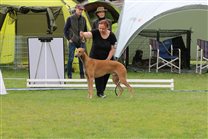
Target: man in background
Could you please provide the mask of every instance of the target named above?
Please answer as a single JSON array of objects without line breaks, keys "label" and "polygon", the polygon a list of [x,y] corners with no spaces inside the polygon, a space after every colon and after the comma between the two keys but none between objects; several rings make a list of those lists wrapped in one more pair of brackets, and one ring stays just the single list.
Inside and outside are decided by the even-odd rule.
[{"label": "man in background", "polygon": [[[81,47],[86,49],[86,45],[84,41],[80,38],[80,31],[87,31],[86,19],[82,16],[82,11],[83,13],[84,8],[81,4],[77,4],[75,8],[75,13],[68,18],[65,24],[64,29],[64,35],[67,40],[68,40],[69,44],[69,52],[68,56],[67,71],[67,75],[70,80],[72,77],[72,64],[74,57],[74,53],[76,48],[80,48]],[[80,59],[79,60],[80,78],[84,78],[83,64],[82,63]]]}]

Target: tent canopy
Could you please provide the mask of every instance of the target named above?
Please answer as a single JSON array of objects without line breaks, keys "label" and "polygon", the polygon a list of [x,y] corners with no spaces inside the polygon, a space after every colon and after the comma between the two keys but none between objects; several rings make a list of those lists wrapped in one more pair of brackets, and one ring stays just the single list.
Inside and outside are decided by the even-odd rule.
[{"label": "tent canopy", "polygon": [[[24,1],[16,0],[1,0],[0,5],[0,64],[14,63],[15,57],[15,48],[20,48],[17,50],[21,50],[22,54],[26,55],[27,54],[22,52],[22,48],[27,48],[27,38],[33,36],[46,36],[48,35],[56,37],[63,37],[63,28],[66,20],[73,12],[78,1],[72,0],[43,0],[45,1],[31,0]],[[82,3],[86,9],[83,13],[87,20],[87,26],[90,31],[91,28],[90,23],[94,20],[95,15],[94,12],[98,6],[102,6],[108,9],[107,16],[112,19],[113,23],[117,23],[119,14],[116,9],[116,8],[112,6],[109,2],[103,2],[94,2]],[[89,51],[91,46],[91,41],[87,41],[87,47]],[[63,40],[65,41],[65,45],[67,44],[67,40]],[[112,24],[115,26],[118,24]],[[28,56],[24,56],[25,58]]]},{"label": "tent canopy", "polygon": [[123,8],[119,19],[119,23],[118,30],[116,34],[118,39],[118,45],[116,50],[115,57],[119,58],[125,49],[132,40],[146,27],[156,20],[171,13],[174,13],[186,10],[195,9],[200,9],[207,10],[207,6],[208,6],[207,0],[197,0],[199,1],[191,0],[176,1],[168,0],[154,0],[156,1],[150,0],[146,1],[134,0],[125,0]]},{"label": "tent canopy", "polygon": [[[25,1],[13,0],[1,0],[0,7],[0,64],[4,64],[13,63],[15,59],[15,53],[16,48],[27,48],[27,36],[43,36],[49,34],[55,36],[63,36],[63,30],[64,22],[69,15],[70,15],[69,10],[70,8],[75,6],[77,4],[73,1],[59,0],[46,0],[42,1],[32,0]],[[25,53],[21,53],[22,55],[25,54],[23,57],[27,57]],[[25,60],[20,60],[23,61]]]},{"label": "tent canopy", "polygon": [[47,20],[48,30],[47,29],[48,34],[52,34],[57,28],[55,21],[61,10],[61,7],[33,7],[19,6],[3,5],[0,6],[0,7],[2,10],[0,12],[1,14],[0,31],[3,24],[4,19],[6,18],[6,14],[9,13],[10,17],[14,19],[12,20],[15,20],[17,15],[16,15],[17,13],[26,14],[30,12],[38,13],[42,12],[46,13]]},{"label": "tent canopy", "polygon": [[[1,0],[1,4],[12,5],[23,6],[21,5],[30,6],[49,6],[47,7],[56,6],[62,6],[64,2],[68,2],[65,0],[46,0],[42,1],[36,0],[21,0],[23,1],[19,0]],[[71,1],[70,3],[75,3]]]}]

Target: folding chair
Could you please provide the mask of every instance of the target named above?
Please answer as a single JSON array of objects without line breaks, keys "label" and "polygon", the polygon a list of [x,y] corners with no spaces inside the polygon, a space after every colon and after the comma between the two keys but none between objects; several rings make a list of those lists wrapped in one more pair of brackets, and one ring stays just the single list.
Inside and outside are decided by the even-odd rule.
[{"label": "folding chair", "polygon": [[197,46],[196,61],[196,73],[197,73],[201,74],[203,69],[207,68],[208,70],[208,41],[203,40],[199,39],[197,39]]},{"label": "folding chair", "polygon": [[[149,43],[150,49],[149,66],[149,73],[152,67],[156,67],[156,72],[158,72],[158,70],[166,66],[170,67],[171,68],[171,72],[173,72],[173,67],[178,70],[179,73],[181,73],[181,51],[180,49],[176,50],[178,51],[177,55],[174,55],[173,51],[172,40],[170,39],[166,40],[162,42],[158,42],[157,40],[152,39],[151,38]],[[156,59],[156,61],[151,61],[154,59]]]}]

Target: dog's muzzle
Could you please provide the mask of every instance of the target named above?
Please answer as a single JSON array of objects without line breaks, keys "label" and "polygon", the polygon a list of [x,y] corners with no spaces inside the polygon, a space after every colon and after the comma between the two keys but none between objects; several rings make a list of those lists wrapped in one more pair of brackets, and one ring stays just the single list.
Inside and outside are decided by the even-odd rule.
[{"label": "dog's muzzle", "polygon": [[77,58],[81,57],[77,54],[75,54],[75,57]]}]

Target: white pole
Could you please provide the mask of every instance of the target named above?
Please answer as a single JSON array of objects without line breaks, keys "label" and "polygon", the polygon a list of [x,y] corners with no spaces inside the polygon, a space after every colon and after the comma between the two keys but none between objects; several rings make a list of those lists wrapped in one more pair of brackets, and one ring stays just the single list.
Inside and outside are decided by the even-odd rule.
[{"label": "white pole", "polygon": [[2,74],[0,69],[0,95],[4,95],[7,94],[6,90],[3,79]]}]

